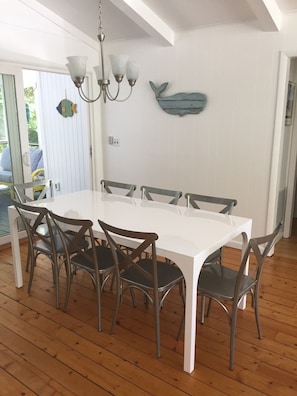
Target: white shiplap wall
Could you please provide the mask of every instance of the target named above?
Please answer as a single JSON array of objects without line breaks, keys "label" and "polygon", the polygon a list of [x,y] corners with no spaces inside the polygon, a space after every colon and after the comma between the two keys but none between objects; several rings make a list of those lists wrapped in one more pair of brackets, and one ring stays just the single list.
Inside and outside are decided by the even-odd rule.
[{"label": "white shiplap wall", "polygon": [[[56,196],[58,194],[92,188],[92,177],[90,151],[90,139],[89,116],[88,105],[79,98],[75,87],[68,75],[44,72],[39,72],[37,82],[36,94],[39,104],[38,113],[40,117],[39,131],[41,139],[41,147],[44,151],[45,168],[47,177],[51,178],[60,185],[60,190],[55,192]],[[56,109],[61,100],[66,98],[77,105],[77,112],[71,117],[63,117]]]},{"label": "white shiplap wall", "polygon": [[[104,116],[104,171],[107,178],[135,183],[139,186],[145,184],[191,192],[237,198],[238,204],[233,213],[253,218],[253,235],[260,235],[266,232],[273,141],[280,51],[289,49],[297,54],[297,13],[285,19],[282,33],[261,32],[252,22],[206,28],[198,30],[181,32],[177,38],[175,46],[166,48],[158,47],[148,40],[109,43],[108,53],[127,51],[140,65],[140,77],[131,99],[124,104],[107,104]],[[166,114],[159,108],[149,84],[149,79],[158,84],[167,81],[171,84],[164,96],[179,92],[203,92],[209,97],[206,109],[199,114],[180,117]],[[120,137],[120,148],[107,145],[107,135]]]}]

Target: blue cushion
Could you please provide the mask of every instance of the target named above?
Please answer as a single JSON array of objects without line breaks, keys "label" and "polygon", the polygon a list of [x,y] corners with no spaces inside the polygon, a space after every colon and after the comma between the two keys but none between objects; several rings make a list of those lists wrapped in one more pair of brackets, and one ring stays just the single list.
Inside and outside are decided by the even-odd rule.
[{"label": "blue cushion", "polygon": [[6,171],[10,171],[12,170],[11,161],[10,152],[9,147],[6,147],[3,151],[1,157],[1,168]]},{"label": "blue cushion", "polygon": [[0,173],[0,181],[7,183],[11,183],[13,182],[12,173],[11,171],[3,170],[1,170]]},{"label": "blue cushion", "polygon": [[42,150],[40,149],[34,149],[30,148],[30,156],[31,168],[31,172],[34,172],[37,168],[38,170],[38,163],[40,162],[42,155]]},{"label": "blue cushion", "polygon": [[44,167],[43,156],[42,154],[40,161],[39,161],[36,169],[43,169]]}]

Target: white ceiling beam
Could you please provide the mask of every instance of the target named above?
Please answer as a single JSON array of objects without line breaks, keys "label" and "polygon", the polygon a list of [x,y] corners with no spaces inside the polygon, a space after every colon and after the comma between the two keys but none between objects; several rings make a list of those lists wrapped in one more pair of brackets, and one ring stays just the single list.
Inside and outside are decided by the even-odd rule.
[{"label": "white ceiling beam", "polygon": [[174,31],[157,15],[145,4],[140,0],[108,0],[119,9],[148,34],[158,40],[162,46],[170,46],[174,45],[175,39]]},{"label": "white ceiling beam", "polygon": [[281,12],[275,0],[246,0],[248,4],[258,20],[259,23],[264,31],[280,31],[281,25]]}]

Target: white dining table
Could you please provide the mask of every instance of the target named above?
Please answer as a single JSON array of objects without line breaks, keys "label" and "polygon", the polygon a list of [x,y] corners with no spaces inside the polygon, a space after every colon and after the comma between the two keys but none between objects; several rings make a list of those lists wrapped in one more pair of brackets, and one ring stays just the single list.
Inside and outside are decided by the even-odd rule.
[{"label": "white dining table", "polygon": [[[158,238],[156,242],[157,254],[171,260],[177,264],[183,273],[186,285],[185,327],[184,338],[184,371],[191,373],[195,367],[196,315],[197,301],[197,286],[199,274],[204,261],[208,255],[242,234],[242,252],[246,247],[251,235],[252,219],[179,206],[136,198],[127,197],[90,190],[84,190],[68,194],[61,195],[48,199],[31,202],[32,205],[45,207],[57,214],[67,217],[92,220],[94,233],[97,238],[105,239],[105,235],[98,223],[98,219],[117,227],[137,231],[154,232],[158,234]],[[15,283],[18,288],[23,286],[22,270],[17,222],[18,214],[14,206],[10,206],[8,209],[11,238]],[[123,240],[124,244],[129,247],[130,240]],[[241,308],[245,308],[244,301]]]}]

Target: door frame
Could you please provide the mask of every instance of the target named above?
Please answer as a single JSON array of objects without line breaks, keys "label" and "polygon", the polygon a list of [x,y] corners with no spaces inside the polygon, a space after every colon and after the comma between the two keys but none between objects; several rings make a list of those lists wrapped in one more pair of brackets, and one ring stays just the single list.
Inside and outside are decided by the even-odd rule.
[{"label": "door frame", "polygon": [[[274,228],[277,215],[278,201],[279,197],[280,175],[282,164],[286,159],[282,157],[282,146],[285,128],[285,119],[286,105],[287,89],[289,77],[291,58],[296,57],[297,53],[290,53],[280,52],[279,72],[276,105],[276,109],[274,129],[274,134],[271,165],[270,182],[267,217],[267,232],[271,232]],[[293,133],[294,125],[292,129],[291,146],[287,168],[286,195],[284,213],[284,220],[283,237],[288,238],[292,232],[292,221],[293,217],[296,177],[297,142],[297,137]],[[296,112],[295,110],[294,121],[296,127]]]},{"label": "door frame", "polygon": [[[25,100],[24,96],[23,85],[22,68],[18,66],[0,62],[0,73],[4,75],[10,75],[14,76],[14,80],[15,96],[16,101],[18,130],[13,136],[10,135],[9,141],[12,142],[11,153],[12,162],[16,163],[20,162],[22,166],[22,170],[16,172],[15,177],[16,182],[22,182],[24,176],[25,178],[29,171],[29,167],[25,166],[24,159],[29,149],[29,143],[28,141],[27,126],[25,108]],[[11,238],[10,234],[0,237],[0,245],[6,244],[10,242]],[[19,156],[21,150],[21,158],[13,158]],[[18,143],[19,147],[15,148]]]}]

